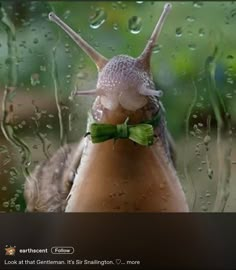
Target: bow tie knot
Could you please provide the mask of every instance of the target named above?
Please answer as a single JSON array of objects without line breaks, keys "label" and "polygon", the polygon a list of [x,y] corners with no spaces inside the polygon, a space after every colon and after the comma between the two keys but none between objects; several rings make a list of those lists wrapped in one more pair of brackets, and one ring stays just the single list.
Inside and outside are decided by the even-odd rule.
[{"label": "bow tie knot", "polygon": [[132,125],[128,125],[128,119],[122,124],[115,125],[102,123],[92,123],[90,126],[90,132],[87,133],[88,136],[90,134],[92,142],[97,143],[103,142],[112,139],[129,139],[133,141],[138,144],[145,146],[149,146],[153,144],[155,135],[154,132],[154,128],[159,123],[160,115],[159,111],[154,117],[154,118],[146,122],[138,124]]}]

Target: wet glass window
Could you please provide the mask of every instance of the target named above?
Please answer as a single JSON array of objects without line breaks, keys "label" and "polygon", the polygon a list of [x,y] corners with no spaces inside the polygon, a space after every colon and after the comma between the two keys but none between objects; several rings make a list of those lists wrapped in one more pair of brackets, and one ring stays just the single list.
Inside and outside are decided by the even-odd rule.
[{"label": "wet glass window", "polygon": [[[97,51],[109,59],[114,56],[123,54],[138,57],[144,48],[163,9],[163,3],[152,1],[111,1],[107,2],[97,1],[19,1],[11,2],[5,1],[0,4],[0,114],[1,121],[0,140],[0,212],[24,212],[26,207],[24,196],[24,183],[39,164],[48,160],[63,144],[77,144],[86,132],[88,114],[95,98],[91,96],[73,96],[74,91],[95,89],[98,75],[96,66],[80,47],[54,23],[49,20],[48,13],[53,12],[78,33]],[[171,13],[166,20],[159,38],[153,49],[151,61],[151,69],[156,88],[163,91],[161,101],[165,110],[167,125],[175,145],[176,158],[176,170],[187,199],[190,211],[199,212],[209,212],[236,211],[236,154],[235,150],[236,96],[236,55],[235,46],[236,6],[235,2],[213,2],[174,2]]]}]

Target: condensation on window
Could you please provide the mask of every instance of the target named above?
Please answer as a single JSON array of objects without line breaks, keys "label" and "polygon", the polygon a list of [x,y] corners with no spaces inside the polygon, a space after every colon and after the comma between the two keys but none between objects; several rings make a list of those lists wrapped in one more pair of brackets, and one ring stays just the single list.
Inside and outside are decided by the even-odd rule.
[{"label": "condensation on window", "polygon": [[[97,50],[108,58],[121,54],[125,54],[135,57],[139,55],[149,36],[163,7],[163,3],[152,1],[117,2],[35,1],[17,1],[0,3],[0,113],[1,121],[0,144],[0,212],[23,212],[25,208],[23,189],[27,177],[37,165],[51,157],[59,147],[67,143],[77,143],[85,133],[88,113],[94,98],[86,97],[75,97],[71,94],[76,90],[85,90],[95,88],[97,77],[96,67],[80,48],[48,19],[49,12],[54,11]],[[168,127],[175,142],[177,158],[177,172],[184,190],[191,212],[213,212],[236,211],[236,186],[234,182],[236,175],[235,125],[236,121],[236,87],[235,83],[236,57],[235,44],[236,6],[235,2],[213,2],[173,2],[173,9],[164,27],[160,39],[154,48],[151,65],[154,81],[164,93],[162,101],[165,108]]]}]

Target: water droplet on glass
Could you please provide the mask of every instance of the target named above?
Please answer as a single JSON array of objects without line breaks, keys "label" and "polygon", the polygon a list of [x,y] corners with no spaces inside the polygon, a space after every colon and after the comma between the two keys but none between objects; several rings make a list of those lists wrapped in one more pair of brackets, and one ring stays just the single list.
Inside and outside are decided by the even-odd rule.
[{"label": "water droplet on glass", "polygon": [[227,58],[229,60],[233,60],[234,58],[234,56],[232,55],[227,55],[226,59]]},{"label": "water droplet on glass", "polygon": [[14,183],[15,185],[16,179],[15,178],[10,178],[9,183],[13,185]]},{"label": "water droplet on glass", "polygon": [[213,170],[210,168],[209,167],[207,172],[209,179],[212,179],[213,177]]},{"label": "water droplet on glass", "polygon": [[181,37],[182,35],[182,28],[181,27],[177,27],[176,30],[176,37]]},{"label": "water droplet on glass", "polygon": [[3,191],[7,191],[7,187],[6,186],[2,186],[1,190]]},{"label": "water droplet on glass", "polygon": [[105,11],[102,9],[98,8],[93,15],[89,17],[89,20],[90,26],[92,29],[96,29],[100,27],[105,21],[107,16],[106,15]]},{"label": "water droplet on glass", "polygon": [[204,138],[204,143],[205,145],[209,144],[210,140],[211,142],[211,137],[208,135],[207,134]]},{"label": "water droplet on glass", "polygon": [[40,67],[40,71],[45,72],[47,70],[46,67],[46,66],[41,65]]},{"label": "water droplet on glass", "polygon": [[113,23],[113,28],[114,30],[118,30],[118,24],[117,23]]},{"label": "water droplet on glass", "polygon": [[201,210],[205,212],[209,209],[206,207],[208,206],[204,205],[202,207],[201,205]]},{"label": "water droplet on glass", "polygon": [[225,98],[232,99],[232,94],[231,93],[227,93],[225,96],[227,97]]},{"label": "water droplet on glass", "polygon": [[76,77],[79,79],[87,79],[85,78],[89,75],[85,72],[80,71],[82,72],[77,73]]},{"label": "water droplet on glass", "polygon": [[153,51],[154,54],[159,53],[162,47],[162,45],[156,44],[155,46],[154,44]]},{"label": "water droplet on glass", "polygon": [[54,128],[50,125],[48,124],[45,126],[49,129],[53,129]]},{"label": "water droplet on glass", "polygon": [[16,177],[18,174],[18,173],[17,169],[13,167],[13,169],[12,167],[9,171],[10,176],[12,177]]},{"label": "water droplet on glass", "polygon": [[196,50],[196,45],[192,43],[188,45],[188,48],[193,51]]},{"label": "water droplet on glass", "polygon": [[9,203],[10,202],[6,201],[2,203],[2,205],[4,208],[8,208],[9,207]]},{"label": "water droplet on glass", "polygon": [[21,209],[21,208],[20,204],[15,204],[15,207],[16,211],[20,211]]},{"label": "water droplet on glass", "polygon": [[128,27],[129,31],[133,34],[136,34],[140,33],[142,26],[142,19],[140,17],[136,16],[132,16],[128,21]]},{"label": "water droplet on glass", "polygon": [[203,37],[205,34],[205,30],[202,28],[200,28],[198,32],[200,37]]},{"label": "water droplet on glass", "polygon": [[194,1],[193,4],[194,7],[197,8],[201,8],[203,6],[203,2],[198,1]]},{"label": "water droplet on glass", "polygon": [[194,22],[195,20],[196,19],[192,16],[187,16],[186,19],[188,22]]},{"label": "water droplet on glass", "polygon": [[34,38],[33,42],[34,44],[38,44],[39,42],[38,38]]},{"label": "water droplet on glass", "polygon": [[117,3],[113,2],[112,3],[112,7],[114,10],[117,9]]},{"label": "water droplet on glass", "polygon": [[38,73],[33,73],[35,74],[32,74],[30,79],[31,83],[32,86],[36,86],[36,85],[40,84],[40,78]]},{"label": "water droplet on glass", "polygon": [[227,83],[232,84],[234,83],[234,80],[232,78],[228,77],[227,79]]},{"label": "water droplet on glass", "polygon": [[66,10],[64,14],[63,15],[64,19],[67,19],[71,13],[71,11],[70,10]]}]

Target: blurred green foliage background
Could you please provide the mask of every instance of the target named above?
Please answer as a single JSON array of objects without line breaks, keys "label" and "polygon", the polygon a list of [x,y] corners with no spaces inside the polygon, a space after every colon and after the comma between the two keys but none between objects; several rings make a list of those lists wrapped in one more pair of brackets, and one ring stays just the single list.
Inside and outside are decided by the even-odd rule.
[{"label": "blurred green foliage background", "polygon": [[[1,119],[2,133],[0,137],[0,206],[1,212],[24,211],[24,202],[22,193],[25,176],[41,161],[52,155],[57,148],[67,142],[76,142],[85,132],[87,113],[93,100],[87,97],[71,98],[71,93],[75,87],[82,90],[95,88],[97,76],[96,67],[80,48],[54,24],[48,20],[48,12],[53,11],[102,54],[108,58],[121,54],[127,54],[136,57],[141,53],[162,11],[164,2],[147,1],[7,1],[1,2],[0,25],[0,83]],[[152,55],[152,70],[155,83],[164,93],[162,100],[165,108],[168,127],[176,143],[178,162],[178,171],[192,211],[236,211],[236,186],[234,182],[236,178],[235,130],[236,114],[235,98],[236,92],[235,82],[236,70],[236,38],[234,34],[236,23],[236,2],[187,2],[173,2],[173,9],[165,25]],[[4,128],[9,134],[10,142],[4,134]],[[10,141],[19,139],[18,146]],[[15,87],[6,92],[6,87]]]}]

